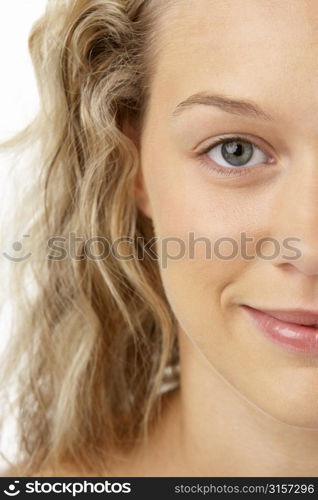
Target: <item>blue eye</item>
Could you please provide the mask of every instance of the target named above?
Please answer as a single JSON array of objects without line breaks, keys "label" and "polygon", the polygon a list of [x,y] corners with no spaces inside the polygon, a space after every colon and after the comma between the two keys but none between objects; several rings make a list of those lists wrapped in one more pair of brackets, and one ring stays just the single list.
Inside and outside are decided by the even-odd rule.
[{"label": "blue eye", "polygon": [[267,162],[268,158],[266,154],[263,151],[253,144],[240,138],[236,139],[230,138],[232,139],[223,139],[216,144],[212,145],[206,153],[211,160],[218,165],[225,167],[242,167],[253,166]]},{"label": "blue eye", "polygon": [[248,140],[246,137],[238,135],[231,136],[227,135],[226,137],[220,137],[202,151],[197,154],[200,164],[206,169],[221,175],[231,177],[246,175],[260,169],[268,169],[270,164],[275,164],[277,160],[272,156],[267,154],[253,142]]}]

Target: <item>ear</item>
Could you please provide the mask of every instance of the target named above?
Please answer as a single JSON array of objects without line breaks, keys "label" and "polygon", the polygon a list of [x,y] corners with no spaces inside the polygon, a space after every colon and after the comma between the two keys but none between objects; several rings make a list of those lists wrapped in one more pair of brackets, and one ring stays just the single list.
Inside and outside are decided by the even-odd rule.
[{"label": "ear", "polygon": [[152,218],[152,213],[148,195],[145,183],[141,162],[140,160],[141,156],[140,137],[140,133],[137,125],[136,125],[129,120],[125,119],[122,124],[122,130],[125,135],[132,140],[136,147],[138,151],[139,155],[139,162],[137,174],[135,180],[135,195],[137,207],[144,213],[147,217]]}]

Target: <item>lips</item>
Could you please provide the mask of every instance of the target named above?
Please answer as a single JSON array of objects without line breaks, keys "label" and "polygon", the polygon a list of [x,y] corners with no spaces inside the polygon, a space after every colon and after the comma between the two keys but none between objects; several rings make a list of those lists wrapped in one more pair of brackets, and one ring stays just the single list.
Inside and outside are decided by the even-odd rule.
[{"label": "lips", "polygon": [[286,311],[270,310],[259,310],[246,305],[240,306],[247,314],[249,318],[257,329],[269,339],[280,346],[293,351],[298,352],[318,354],[318,328],[309,325],[318,324],[318,315],[311,311],[293,310]]},{"label": "lips", "polygon": [[277,319],[290,323],[294,323],[302,325],[310,326],[318,324],[318,314],[313,313],[309,312],[305,312],[301,310],[291,310],[287,311],[281,310],[271,310],[257,309],[265,314],[269,315]]}]

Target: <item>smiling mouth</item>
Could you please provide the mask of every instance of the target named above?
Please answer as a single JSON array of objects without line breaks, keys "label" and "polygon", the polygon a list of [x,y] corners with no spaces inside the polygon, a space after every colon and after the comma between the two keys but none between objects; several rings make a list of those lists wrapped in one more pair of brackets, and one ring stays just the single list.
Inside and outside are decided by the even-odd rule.
[{"label": "smiling mouth", "polygon": [[[271,340],[282,347],[295,352],[304,353],[309,353],[318,355],[318,323],[316,318],[313,322],[315,313],[300,311],[302,310],[286,311],[267,311],[254,308],[243,304],[240,308],[245,311],[249,319],[265,337]],[[292,319],[295,321],[287,321],[287,319]]]}]

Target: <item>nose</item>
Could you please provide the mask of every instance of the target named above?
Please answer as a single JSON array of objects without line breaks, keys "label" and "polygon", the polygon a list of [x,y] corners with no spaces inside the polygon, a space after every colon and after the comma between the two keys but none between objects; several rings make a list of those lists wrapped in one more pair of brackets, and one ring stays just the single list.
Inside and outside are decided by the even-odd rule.
[{"label": "nose", "polygon": [[[281,237],[284,236],[284,241],[282,249],[278,258],[275,262],[275,265],[290,271],[299,272],[308,276],[318,276],[318,155],[316,154],[315,159],[302,164],[302,168],[294,167],[294,172],[286,175],[286,181],[275,205],[272,222],[272,228],[279,239],[280,243],[282,243]],[[288,247],[292,247],[298,250],[286,251]],[[286,238],[291,238],[287,245]]]},{"label": "nose", "polygon": [[281,267],[285,269],[297,270],[303,274],[309,276],[313,276],[318,275],[318,259],[317,252],[314,252],[311,246],[306,242],[297,242],[293,246],[299,250],[299,257],[295,254],[295,259],[286,261],[284,256],[279,259],[278,264]]}]

